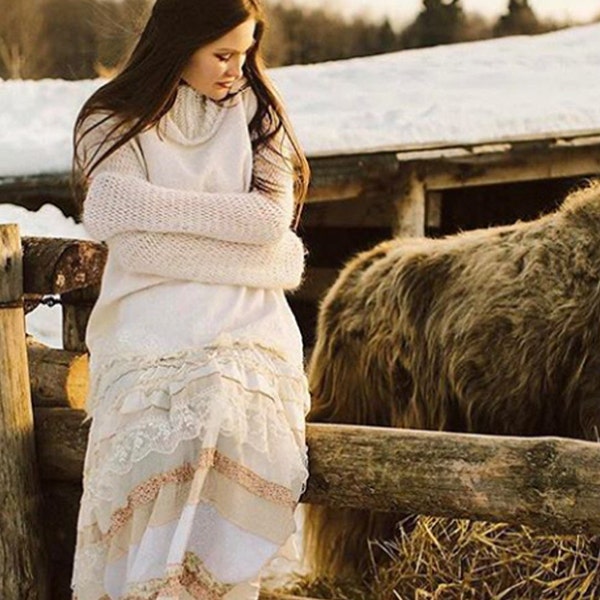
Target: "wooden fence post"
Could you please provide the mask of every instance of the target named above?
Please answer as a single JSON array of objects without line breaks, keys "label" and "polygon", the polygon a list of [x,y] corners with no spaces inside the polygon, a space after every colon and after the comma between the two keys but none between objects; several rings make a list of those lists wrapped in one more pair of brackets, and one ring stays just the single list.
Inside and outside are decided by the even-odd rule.
[{"label": "wooden fence post", "polygon": [[0,514],[0,596],[7,600],[48,600],[49,591],[46,548],[41,526],[41,497],[35,453],[33,413],[31,402],[25,333],[23,298],[22,251],[18,225],[14,224],[0,225],[0,488],[2,503]]}]

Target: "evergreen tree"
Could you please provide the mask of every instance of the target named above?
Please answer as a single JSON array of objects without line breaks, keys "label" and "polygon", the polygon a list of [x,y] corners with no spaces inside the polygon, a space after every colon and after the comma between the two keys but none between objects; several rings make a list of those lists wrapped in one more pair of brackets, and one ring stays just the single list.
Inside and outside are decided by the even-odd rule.
[{"label": "evergreen tree", "polygon": [[265,54],[267,62],[270,66],[313,63],[393,51],[400,48],[399,36],[394,32],[388,20],[380,24],[372,23],[360,18],[347,22],[340,16],[321,9],[305,10],[294,5],[274,4],[269,9],[269,21],[270,25],[265,42]]},{"label": "evergreen tree", "polygon": [[508,13],[500,17],[494,28],[494,35],[497,37],[513,35],[528,35],[541,33],[548,29],[538,19],[533,10],[529,4],[529,0],[509,0]]},{"label": "evergreen tree", "polygon": [[467,21],[460,0],[423,0],[423,6],[415,21],[404,30],[402,34],[403,46],[407,48],[424,47],[457,42],[466,38]]}]

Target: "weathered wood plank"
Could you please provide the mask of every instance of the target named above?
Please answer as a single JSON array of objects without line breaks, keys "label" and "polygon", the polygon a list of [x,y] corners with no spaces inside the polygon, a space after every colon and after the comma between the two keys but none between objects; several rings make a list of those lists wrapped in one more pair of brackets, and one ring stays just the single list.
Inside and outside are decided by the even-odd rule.
[{"label": "weathered wood plank", "polygon": [[311,159],[312,178],[306,203],[334,201],[357,198],[363,195],[371,195],[381,191],[383,185],[396,177],[398,170],[398,163],[393,153],[382,154],[357,155]]},{"label": "weathered wood plank", "polygon": [[428,191],[452,189],[477,186],[592,175],[600,173],[600,147],[571,147],[541,148],[536,153],[532,148],[529,152],[515,151],[500,155],[492,155],[470,156],[437,161],[424,162],[419,166],[425,180]]},{"label": "weathered wood plank", "polygon": [[0,488],[2,495],[2,509],[0,513],[0,589],[3,598],[26,598],[32,600],[46,600],[49,596],[49,584],[46,552],[41,527],[41,499],[35,453],[33,417],[31,403],[24,327],[22,257],[21,242],[18,225],[0,225]]},{"label": "weathered wood plank", "polygon": [[[522,438],[460,434],[311,423],[306,426],[310,460],[310,478],[303,502],[334,506],[525,524],[550,532],[600,534],[600,444],[557,438]],[[77,480],[81,477],[88,425],[82,423],[83,411],[57,409],[36,409],[36,437],[42,465],[42,476],[47,479]]]},{"label": "weathered wood plank", "polygon": [[34,406],[45,407],[59,406],[76,409],[83,409],[88,391],[88,355],[84,353],[71,352],[66,350],[48,347],[28,335],[27,340],[27,348],[30,379],[31,394]]},{"label": "weathered wood plank", "polygon": [[107,256],[107,250],[104,245],[84,240],[40,237],[22,237],[23,251],[24,277],[24,292],[32,294],[61,294],[77,289],[93,286],[99,286]]}]

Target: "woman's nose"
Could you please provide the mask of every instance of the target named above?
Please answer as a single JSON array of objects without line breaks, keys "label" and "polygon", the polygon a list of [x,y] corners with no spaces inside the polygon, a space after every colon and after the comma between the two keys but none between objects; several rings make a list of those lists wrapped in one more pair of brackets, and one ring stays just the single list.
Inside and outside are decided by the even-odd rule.
[{"label": "woman's nose", "polygon": [[244,57],[239,57],[237,58],[233,58],[230,62],[228,67],[227,75],[233,78],[237,78],[241,77],[242,73],[242,69],[244,62]]}]

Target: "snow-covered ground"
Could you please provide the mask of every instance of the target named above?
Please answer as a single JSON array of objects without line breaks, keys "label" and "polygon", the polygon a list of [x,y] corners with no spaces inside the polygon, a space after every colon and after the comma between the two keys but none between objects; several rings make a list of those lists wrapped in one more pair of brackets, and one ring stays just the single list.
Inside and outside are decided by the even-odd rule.
[{"label": "snow-covered ground", "polygon": [[[458,144],[589,131],[600,132],[600,23],[535,37],[516,37],[393,53],[374,57],[276,69],[269,71],[285,98],[292,121],[309,156],[395,149],[425,145]],[[30,174],[67,172],[70,168],[72,124],[82,103],[103,81],[0,81],[0,178]],[[35,214],[13,206],[0,204],[0,222],[18,222],[23,234],[86,238],[86,231],[48,204]],[[27,318],[28,331],[49,345],[60,346],[60,307],[37,309]]]},{"label": "snow-covered ground", "polygon": [[[281,91],[300,139],[309,156],[340,154],[424,145],[481,142],[506,138],[593,130],[600,131],[600,76],[600,23],[533,37],[524,36],[398,52],[377,56],[303,66],[291,66],[271,70],[270,74]],[[72,82],[45,80],[40,82],[22,81],[0,81],[0,177],[39,173],[66,172],[70,168],[72,123],[83,102],[103,80]]]}]

